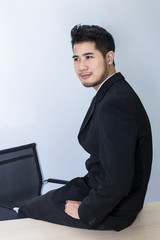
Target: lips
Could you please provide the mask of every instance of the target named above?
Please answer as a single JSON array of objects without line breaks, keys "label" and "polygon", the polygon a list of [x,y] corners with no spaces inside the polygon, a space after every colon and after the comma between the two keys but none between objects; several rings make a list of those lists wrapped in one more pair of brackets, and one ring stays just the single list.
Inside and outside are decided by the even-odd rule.
[{"label": "lips", "polygon": [[84,74],[80,74],[80,77],[84,79],[86,79],[90,77],[91,75],[91,73],[82,73]]}]

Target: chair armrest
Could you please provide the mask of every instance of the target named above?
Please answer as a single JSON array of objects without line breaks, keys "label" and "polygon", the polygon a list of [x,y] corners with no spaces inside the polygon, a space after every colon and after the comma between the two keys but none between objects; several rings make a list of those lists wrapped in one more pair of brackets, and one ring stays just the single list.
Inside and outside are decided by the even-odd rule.
[{"label": "chair armrest", "polygon": [[69,181],[57,179],[50,178],[43,181],[44,185],[45,184],[49,182],[52,183],[63,184],[67,184]]}]

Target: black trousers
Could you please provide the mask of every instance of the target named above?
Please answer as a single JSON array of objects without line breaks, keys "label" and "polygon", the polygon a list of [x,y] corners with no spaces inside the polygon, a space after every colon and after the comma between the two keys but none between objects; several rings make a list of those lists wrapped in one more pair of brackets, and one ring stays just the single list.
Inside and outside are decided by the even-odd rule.
[{"label": "black trousers", "polygon": [[53,196],[55,190],[53,190],[39,197],[34,198],[21,207],[20,207],[17,218],[31,218],[39,220],[41,220],[57,224],[69,226],[79,228],[86,228],[86,227],[80,220],[72,218],[72,217],[65,213],[65,202],[62,202],[58,203],[54,200]]},{"label": "black trousers", "polygon": [[[54,199],[54,193],[55,189],[39,197],[34,198],[21,207],[20,207],[17,218],[31,218],[39,220],[41,220],[57,224],[73,227],[87,229],[87,227],[81,220],[75,219],[71,217],[67,214],[65,212],[65,202],[56,202]],[[96,230],[111,230],[110,228],[102,225]]]}]

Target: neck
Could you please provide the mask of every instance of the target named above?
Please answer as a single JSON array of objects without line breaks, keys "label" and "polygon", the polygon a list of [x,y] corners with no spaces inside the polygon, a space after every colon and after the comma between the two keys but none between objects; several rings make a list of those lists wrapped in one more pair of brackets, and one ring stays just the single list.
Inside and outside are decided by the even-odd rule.
[{"label": "neck", "polygon": [[116,71],[114,67],[113,67],[111,71],[110,70],[108,74],[101,84],[98,85],[93,87],[97,92],[99,88],[103,83],[104,81],[109,78],[116,73]]}]

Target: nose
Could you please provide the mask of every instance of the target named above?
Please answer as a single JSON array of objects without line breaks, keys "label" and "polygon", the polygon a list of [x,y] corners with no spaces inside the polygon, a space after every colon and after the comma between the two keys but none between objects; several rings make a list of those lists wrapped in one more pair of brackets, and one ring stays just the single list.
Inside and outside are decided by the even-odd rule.
[{"label": "nose", "polygon": [[84,58],[82,61],[82,58],[79,64],[79,71],[82,72],[87,70],[88,68],[86,60]]}]

